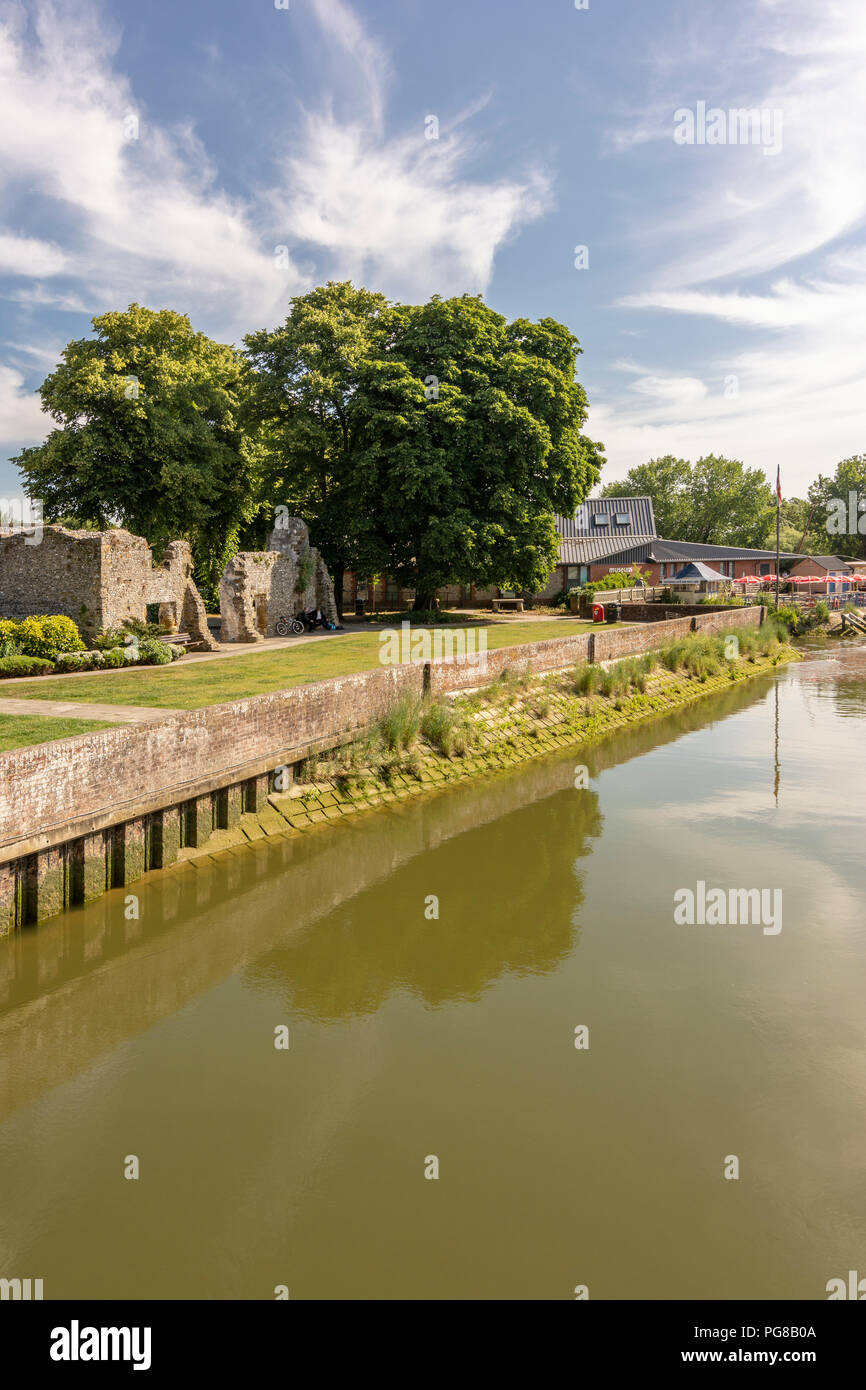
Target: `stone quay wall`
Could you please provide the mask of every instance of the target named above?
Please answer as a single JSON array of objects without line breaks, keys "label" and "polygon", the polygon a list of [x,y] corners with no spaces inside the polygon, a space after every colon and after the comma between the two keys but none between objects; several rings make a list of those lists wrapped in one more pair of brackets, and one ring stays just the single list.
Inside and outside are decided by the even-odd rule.
[{"label": "stone quay wall", "polygon": [[629,627],[599,628],[589,633],[502,648],[486,654],[486,669],[456,661],[395,665],[169,716],[153,723],[115,727],[0,754],[0,934],[44,919],[176,861],[180,848],[205,844],[214,830],[234,827],[245,810],[258,811],[266,802],[280,768],[284,787],[292,767],[314,753],[337,747],[377,721],[400,696],[445,695],[489,683],[507,669],[519,674],[540,674],[588,661],[605,662],[650,650],[690,631],[713,631],[762,623],[765,610],[755,607]]}]

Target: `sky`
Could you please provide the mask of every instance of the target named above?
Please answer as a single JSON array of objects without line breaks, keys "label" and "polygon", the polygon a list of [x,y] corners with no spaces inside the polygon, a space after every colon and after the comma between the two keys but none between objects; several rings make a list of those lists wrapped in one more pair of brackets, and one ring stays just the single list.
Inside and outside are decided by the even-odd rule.
[{"label": "sky", "polygon": [[[591,405],[587,432],[606,446],[605,483],[654,456],[722,453],[781,477],[785,496],[804,495],[810,480],[866,447],[866,163],[860,146],[866,123],[866,2],[844,0],[469,0],[171,0],[10,4],[0,4],[0,497],[21,495],[11,456],[52,428],[35,392],[68,341],[89,335],[91,316],[135,302],[187,312],[195,327],[224,342],[284,320],[291,297],[329,279],[350,279],[401,301],[476,292],[507,318],[554,316],[580,339],[579,373]],[[740,110],[759,113],[753,124],[728,115]]]}]

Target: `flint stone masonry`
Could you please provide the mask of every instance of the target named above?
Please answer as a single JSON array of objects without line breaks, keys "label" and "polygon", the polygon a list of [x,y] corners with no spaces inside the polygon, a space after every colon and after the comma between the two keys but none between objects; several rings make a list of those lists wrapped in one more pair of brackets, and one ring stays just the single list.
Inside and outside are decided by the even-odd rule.
[{"label": "flint stone masonry", "polygon": [[26,922],[37,921],[138,878],[143,871],[175,862],[180,847],[205,845],[214,831],[229,831],[245,811],[263,807],[274,772],[348,740],[380,718],[401,695],[444,694],[488,683],[506,669],[535,675],[588,661],[607,661],[646,651],[693,630],[714,631],[761,624],[765,610],[753,607],[625,628],[596,630],[591,633],[504,648],[488,653],[486,671],[456,662],[397,665],[170,716],[156,723],[108,728],[72,738],[16,749],[0,755],[0,934]]},{"label": "flint stone masonry", "polygon": [[[220,585],[221,641],[255,642],[275,634],[277,621],[281,616],[290,618],[302,610],[320,609],[327,619],[336,624],[337,615],[332,582],[318,550],[310,546],[308,528],[300,518],[286,518],[272,530],[265,552],[239,552],[226,566]],[[304,587],[298,587],[305,577],[307,581]]]},{"label": "flint stone masonry", "polygon": [[129,618],[145,621],[148,604],[160,604],[160,616],[174,627],[190,633],[192,650],[217,650],[217,644],[208,632],[205,609],[192,577],[193,563],[188,542],[175,540],[166,547],[161,564],[154,568],[151,549],[145,539],[121,529],[100,532],[70,530],[61,526],[45,526],[40,543],[32,545],[21,531],[0,536],[0,617],[21,619],[32,614],[64,614],[75,621],[86,639],[92,639],[104,628],[117,627]]}]

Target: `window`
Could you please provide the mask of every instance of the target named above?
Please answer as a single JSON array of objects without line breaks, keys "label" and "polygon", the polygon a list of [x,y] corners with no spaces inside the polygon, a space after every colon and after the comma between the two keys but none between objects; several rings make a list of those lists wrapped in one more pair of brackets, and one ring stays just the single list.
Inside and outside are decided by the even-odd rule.
[{"label": "window", "polygon": [[603,514],[593,514],[593,524],[598,527],[606,527],[609,523],[609,515],[601,513]]},{"label": "window", "polygon": [[770,575],[770,567],[769,563],[761,563],[759,570],[760,575]]},{"label": "window", "polygon": [[629,514],[624,512],[619,512],[615,514],[615,523],[618,525],[628,525],[630,520]]}]

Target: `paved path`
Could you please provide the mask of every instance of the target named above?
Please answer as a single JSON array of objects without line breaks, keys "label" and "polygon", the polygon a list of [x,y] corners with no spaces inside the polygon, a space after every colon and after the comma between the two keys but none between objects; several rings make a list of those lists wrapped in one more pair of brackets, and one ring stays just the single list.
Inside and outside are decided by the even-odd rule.
[{"label": "paved path", "polygon": [[139,723],[162,719],[183,711],[163,707],[155,708],[110,704],[63,701],[37,698],[28,699],[0,698],[0,715],[38,715],[58,717],[69,717],[121,723]]}]

